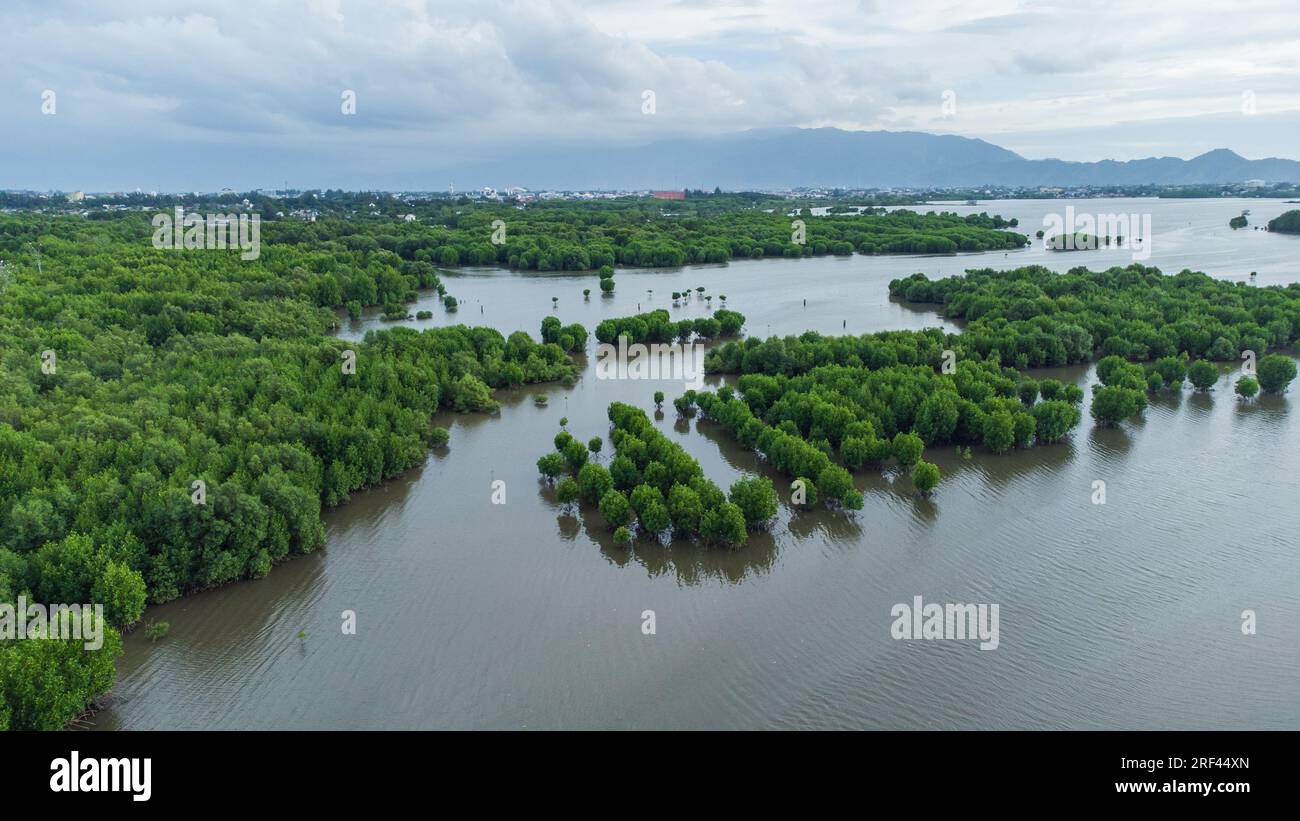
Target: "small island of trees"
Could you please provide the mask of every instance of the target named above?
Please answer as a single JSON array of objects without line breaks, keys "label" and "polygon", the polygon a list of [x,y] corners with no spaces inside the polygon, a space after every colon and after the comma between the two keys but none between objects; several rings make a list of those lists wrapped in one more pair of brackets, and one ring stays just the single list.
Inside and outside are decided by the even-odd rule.
[{"label": "small island of trees", "polygon": [[733,336],[739,333],[745,322],[745,315],[726,309],[717,309],[711,317],[700,317],[693,319],[685,319],[674,322],[666,309],[657,309],[653,311],[632,316],[607,319],[600,322],[595,329],[595,336],[598,342],[615,345],[619,337],[626,337],[629,343],[656,343],[687,342],[694,336],[704,339]]},{"label": "small island of trees", "polygon": [[596,508],[618,544],[632,540],[632,527],[641,538],[658,540],[665,533],[728,547],[744,544],[749,530],[765,527],[777,512],[776,492],[770,480],[762,477],[745,477],[733,483],[727,495],[704,475],[699,463],[680,446],[660,433],[641,409],[622,403],[612,403],[607,410],[612,426],[609,437],[616,454],[608,469],[587,456],[598,451],[595,438],[586,446],[563,430],[554,438],[554,450],[539,458],[537,465],[543,480],[558,481],[557,499],[562,505],[586,503]]},{"label": "small island of trees", "polygon": [[1300,234],[1300,209],[1288,211],[1273,219],[1268,222],[1267,227],[1268,231],[1273,232],[1296,234]]}]

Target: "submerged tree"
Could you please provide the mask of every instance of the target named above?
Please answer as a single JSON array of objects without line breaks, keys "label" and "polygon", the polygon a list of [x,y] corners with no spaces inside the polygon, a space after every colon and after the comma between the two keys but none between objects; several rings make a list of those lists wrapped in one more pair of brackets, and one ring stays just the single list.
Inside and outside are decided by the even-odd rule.
[{"label": "submerged tree", "polygon": [[1285,392],[1291,381],[1296,377],[1297,369],[1296,362],[1288,357],[1277,354],[1270,354],[1259,360],[1257,367],[1257,374],[1259,383],[1263,391],[1267,393],[1279,394]]},{"label": "submerged tree", "polygon": [[1206,360],[1202,359],[1192,362],[1187,371],[1187,378],[1197,390],[1207,391],[1217,382],[1220,376],[1220,371],[1213,363]]},{"label": "submerged tree", "polygon": [[1235,383],[1235,391],[1242,399],[1249,399],[1255,396],[1259,391],[1259,383],[1255,378],[1248,376],[1243,376]]},{"label": "submerged tree", "polygon": [[916,464],[911,477],[914,485],[923,497],[929,497],[940,481],[940,472],[938,466],[932,463],[922,460]]}]

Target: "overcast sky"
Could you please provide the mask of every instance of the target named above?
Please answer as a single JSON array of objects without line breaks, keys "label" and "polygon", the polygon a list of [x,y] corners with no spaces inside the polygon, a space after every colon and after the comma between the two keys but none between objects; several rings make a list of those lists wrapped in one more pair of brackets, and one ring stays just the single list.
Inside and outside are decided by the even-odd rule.
[{"label": "overcast sky", "polygon": [[[955,2],[859,0],[622,0],[497,2],[422,0],[258,0],[207,5],[91,0],[4,0],[0,14],[0,188],[118,190],[316,187],[446,188],[447,168],[515,151],[555,145],[611,145],[775,126],[916,130],[980,137],[1030,157],[1087,160],[1193,155],[1222,146],[1251,158],[1276,156],[1300,159],[1300,12],[1296,0],[1253,2]],[[355,115],[342,113],[344,91],[355,92]],[[654,91],[654,114],[644,114],[646,90]]]}]

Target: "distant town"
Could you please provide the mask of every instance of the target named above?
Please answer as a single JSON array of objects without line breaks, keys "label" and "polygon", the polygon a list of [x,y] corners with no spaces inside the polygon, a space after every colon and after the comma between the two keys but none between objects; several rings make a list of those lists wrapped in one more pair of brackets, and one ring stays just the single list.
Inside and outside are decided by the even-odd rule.
[{"label": "distant town", "polygon": [[1253,180],[1235,184],[1161,186],[1155,185],[1130,186],[933,188],[852,188],[812,187],[770,191],[676,190],[530,190],[518,187],[406,192],[278,189],[262,188],[241,192],[228,189],[212,192],[115,191],[111,192],[0,190],[0,212],[34,211],[92,217],[116,212],[149,211],[181,205],[192,208],[202,206],[259,214],[265,220],[365,219],[370,218],[418,220],[426,209],[462,205],[498,205],[522,209],[551,202],[653,200],[672,202],[720,200],[744,200],[755,210],[825,206],[892,207],[936,205],[978,205],[987,201],[1015,199],[1081,199],[1123,197],[1186,198],[1300,198],[1300,185]]}]

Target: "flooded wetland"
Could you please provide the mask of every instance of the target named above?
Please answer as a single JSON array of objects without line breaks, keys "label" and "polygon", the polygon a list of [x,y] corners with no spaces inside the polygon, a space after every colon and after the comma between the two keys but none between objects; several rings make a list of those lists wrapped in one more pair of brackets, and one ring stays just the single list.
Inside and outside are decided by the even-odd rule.
[{"label": "flooded wetland", "polygon": [[[926,451],[944,475],[934,498],[922,498],[896,469],[855,472],[865,503],[861,511],[791,511],[786,478],[708,419],[679,417],[670,401],[685,389],[679,380],[596,379],[589,356],[576,383],[498,391],[499,414],[439,414],[452,438],[418,467],[327,512],[325,549],[281,564],[260,581],[235,583],[148,609],[146,618],[170,622],[167,638],[153,643],[138,629],[127,636],[111,707],[94,717],[99,729],[536,728],[1300,729],[1300,470],[1300,415],[1295,392],[1239,402],[1227,372],[1210,393],[1157,394],[1143,416],[1115,428],[1097,428],[1088,416],[1062,443],[964,457],[951,447]],[[531,333],[548,314],[592,328],[601,320],[665,307],[674,319],[702,317],[723,304],[693,299],[673,308],[670,293],[702,286],[747,317],[745,335],[852,334],[933,327],[961,330],[927,306],[891,301],[887,282],[917,272],[947,276],[978,267],[1128,265],[1126,249],[1055,255],[1035,243],[1023,250],[932,257],[860,256],[754,261],[666,270],[619,270],[614,295],[600,296],[593,276],[468,269],[442,279],[461,307],[450,314],[428,293],[411,310],[432,310],[432,319],[391,324],[374,313],[341,324],[340,336],[356,340],[375,327],[468,324]],[[617,545],[591,505],[569,512],[536,470],[564,416],[575,438],[607,437],[610,402],[636,404],[723,489],[747,473],[771,477],[781,497],[776,522],[733,551],[681,540]],[[1186,268],[1261,286],[1300,281],[1300,239],[1227,228],[1227,218],[1250,206],[1262,223],[1288,207],[1275,201],[1101,200],[1073,203],[1098,211],[1149,212],[1154,216],[1149,263],[1170,274]],[[1000,645],[986,652],[975,642],[898,641],[890,634],[891,608],[918,596],[933,602],[998,603]],[[1030,236],[1060,201],[1022,200],[950,208],[1016,217]],[[1095,369],[1082,366],[1032,372],[1081,386],[1088,405]],[[1258,613],[1258,635],[1242,635],[1241,613]],[[355,613],[356,635],[339,630],[343,611]],[[644,612],[654,612],[654,634],[643,632]],[[497,481],[504,482],[505,504],[493,504]],[[1095,503],[1096,481],[1105,482],[1105,504]],[[653,408],[654,391],[668,396],[661,413]]]}]

